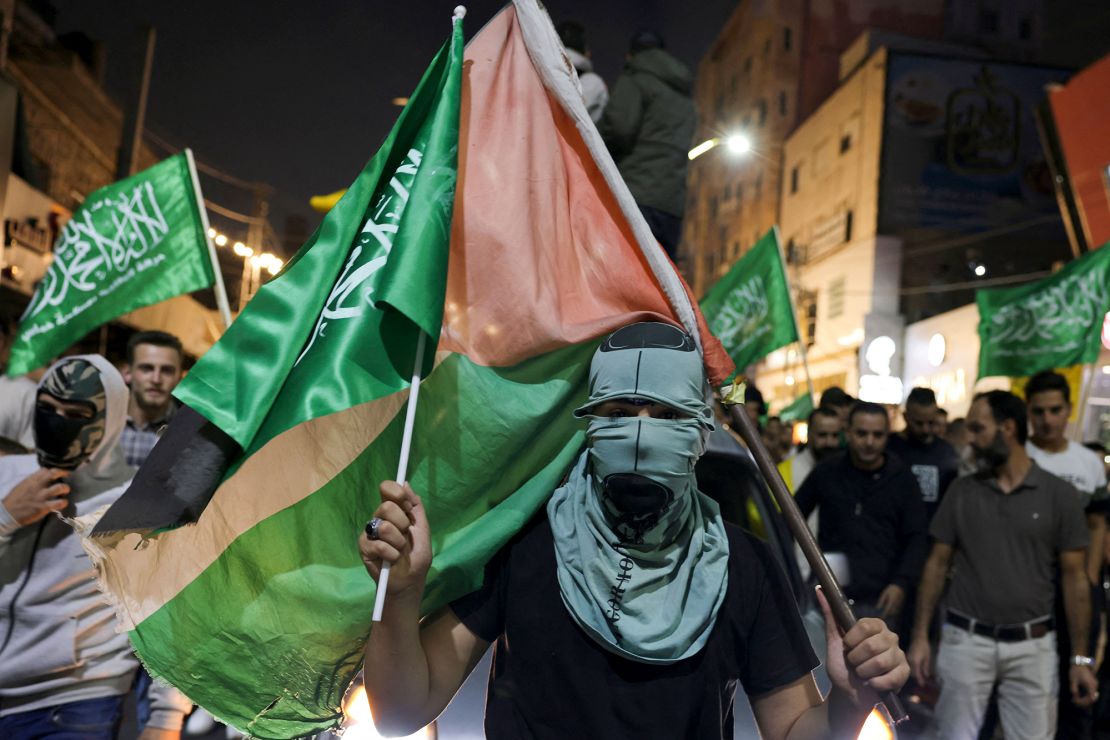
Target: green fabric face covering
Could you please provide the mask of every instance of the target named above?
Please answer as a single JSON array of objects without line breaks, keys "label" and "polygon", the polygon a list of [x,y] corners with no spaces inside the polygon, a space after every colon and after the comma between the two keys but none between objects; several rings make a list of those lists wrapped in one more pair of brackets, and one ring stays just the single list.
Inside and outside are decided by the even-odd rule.
[{"label": "green fabric face covering", "polygon": [[[704,450],[705,438],[712,426],[712,412],[703,400],[706,388],[701,358],[689,335],[667,324],[643,323],[619,329],[602,344],[591,365],[590,401],[574,413],[589,418],[587,433],[590,447],[580,455],[565,485],[554,493],[547,508],[555,542],[557,572],[562,599],[574,620],[601,646],[625,658],[647,663],[672,663],[698,653],[709,637],[727,589],[728,542],[717,504],[697,490],[693,466]],[[686,418],[662,419],[636,416],[607,418],[589,415],[597,404],[616,399],[650,400],[678,410]]]}]

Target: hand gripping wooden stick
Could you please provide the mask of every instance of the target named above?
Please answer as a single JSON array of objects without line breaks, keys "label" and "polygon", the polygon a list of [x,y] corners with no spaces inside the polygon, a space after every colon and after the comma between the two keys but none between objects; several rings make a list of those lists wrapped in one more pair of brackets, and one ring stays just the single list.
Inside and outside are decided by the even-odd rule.
[{"label": "hand gripping wooden stick", "polygon": [[[840,586],[817,544],[815,539],[761,438],[757,428],[744,409],[742,387],[738,383],[733,392],[723,396],[723,402],[729,410],[734,428],[738,431],[754,458],[760,471],[772,493],[792,534],[806,557],[828,602],[837,625],[842,633],[849,631],[857,621]],[[896,726],[909,718],[896,693],[890,690],[883,694],[881,699]]]}]

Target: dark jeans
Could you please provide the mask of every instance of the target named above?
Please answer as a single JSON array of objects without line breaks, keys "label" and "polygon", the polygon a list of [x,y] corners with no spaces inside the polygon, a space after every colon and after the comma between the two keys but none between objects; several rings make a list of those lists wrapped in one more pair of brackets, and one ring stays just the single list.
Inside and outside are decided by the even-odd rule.
[{"label": "dark jeans", "polygon": [[119,696],[68,703],[46,708],[19,713],[0,718],[0,738],[7,740],[114,740],[121,717],[123,697]]},{"label": "dark jeans", "polygon": [[653,234],[672,261],[676,260],[678,246],[681,239],[682,223],[682,217],[673,215],[654,208],[640,205],[639,207]]},{"label": "dark jeans", "polygon": [[149,692],[151,686],[152,680],[143,666],[139,666],[132,692],[136,700],[137,726],[140,731],[145,727],[151,716],[151,702]]}]

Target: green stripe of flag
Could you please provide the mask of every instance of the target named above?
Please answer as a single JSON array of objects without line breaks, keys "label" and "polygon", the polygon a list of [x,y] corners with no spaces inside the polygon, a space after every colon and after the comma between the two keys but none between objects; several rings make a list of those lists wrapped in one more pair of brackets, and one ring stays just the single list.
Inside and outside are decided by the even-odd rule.
[{"label": "green stripe of flag", "polygon": [[[242,533],[199,577],[129,634],[143,661],[202,706],[259,737],[288,737],[322,731],[338,716],[343,693],[359,668],[376,591],[352,543],[379,501],[374,483],[394,474],[404,418],[400,413],[349,467],[310,496]],[[581,427],[566,410],[582,402],[593,343],[567,347],[508,368],[484,368],[457,354],[444,359],[422,386],[416,424],[424,432],[414,439],[412,486],[435,502],[429,507],[436,559],[424,605],[426,613],[481,585],[482,566],[540,507],[565,473],[583,440]],[[314,687],[273,695],[264,687]],[[223,667],[217,677],[204,670],[215,663]]]}]

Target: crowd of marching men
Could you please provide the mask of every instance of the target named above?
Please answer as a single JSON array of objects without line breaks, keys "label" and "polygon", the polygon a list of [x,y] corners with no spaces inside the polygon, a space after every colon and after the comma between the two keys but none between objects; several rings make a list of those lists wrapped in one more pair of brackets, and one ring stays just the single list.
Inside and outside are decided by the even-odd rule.
[{"label": "crowd of marching men", "polygon": [[[759,391],[748,388],[746,408],[759,420],[763,439],[858,615],[881,617],[898,634],[911,662],[914,680],[904,691],[915,714],[943,738],[1036,737],[1089,738],[1110,727],[1110,713],[1098,685],[1110,678],[1103,664],[1107,617],[1106,585],[1110,585],[1110,538],[1105,537],[1109,504],[1106,449],[1098,442],[1078,443],[1066,437],[1073,406],[1067,379],[1050,370],[1031,377],[1022,398],[1003,390],[976,395],[966,418],[950,419],[929,388],[913,388],[900,411],[850,398],[841,388],[828,388],[806,422],[806,444],[795,446],[792,422],[758,416],[766,409]],[[762,525],[751,506],[743,515],[745,525],[758,530]],[[805,575],[810,568],[799,553],[799,568]]]}]

